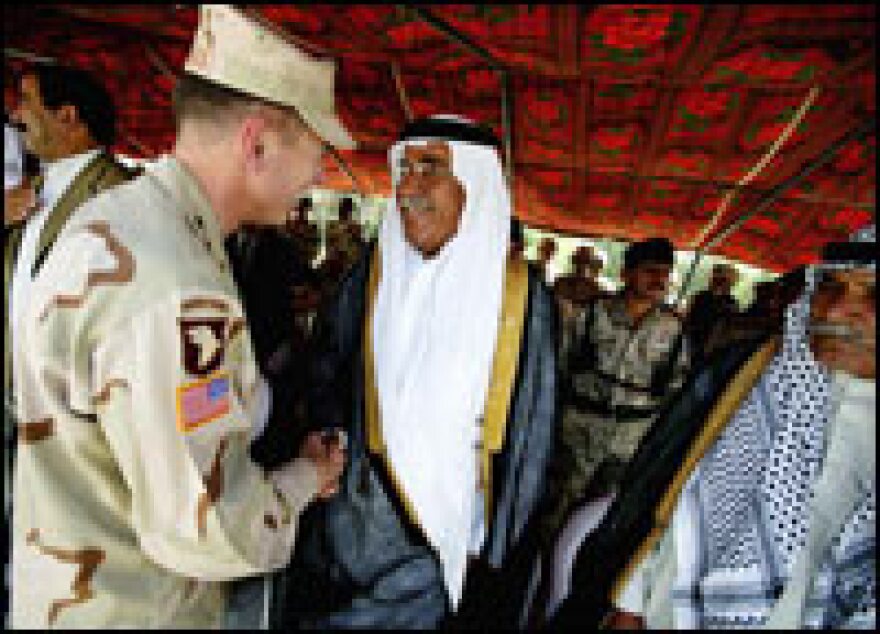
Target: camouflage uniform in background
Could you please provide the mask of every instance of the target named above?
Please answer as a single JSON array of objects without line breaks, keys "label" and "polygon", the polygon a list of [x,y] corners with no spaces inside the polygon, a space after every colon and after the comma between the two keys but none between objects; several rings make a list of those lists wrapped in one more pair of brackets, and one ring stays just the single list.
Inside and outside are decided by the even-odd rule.
[{"label": "camouflage uniform in background", "polygon": [[635,324],[626,313],[622,292],[609,297],[599,298],[578,314],[571,330],[564,335],[561,354],[564,391],[562,431],[556,480],[554,510],[551,523],[558,527],[571,507],[590,493],[600,493],[615,488],[623,468],[630,459],[667,398],[683,385],[688,367],[688,351],[682,332],[681,319],[669,307],[661,306],[651,311]]}]

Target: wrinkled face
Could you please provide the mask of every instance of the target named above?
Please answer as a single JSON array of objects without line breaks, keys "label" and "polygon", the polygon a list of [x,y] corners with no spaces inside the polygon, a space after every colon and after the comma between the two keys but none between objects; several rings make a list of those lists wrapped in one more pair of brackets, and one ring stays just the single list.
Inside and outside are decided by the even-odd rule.
[{"label": "wrinkled face", "polygon": [[53,111],[45,106],[37,77],[26,73],[21,79],[20,86],[20,101],[13,117],[25,126],[24,138],[27,149],[41,160],[48,161],[54,160],[59,157],[58,141],[64,130],[64,123],[60,115],[61,111]]},{"label": "wrinkled face", "polygon": [[282,225],[302,195],[321,180],[324,143],[314,132],[295,120],[293,116],[276,109],[264,109],[261,113],[266,119],[267,125],[261,127],[253,135],[253,140],[249,147],[247,164],[249,189],[254,200],[255,216],[254,221],[259,224]]},{"label": "wrinkled face", "polygon": [[435,256],[457,233],[466,198],[464,188],[452,173],[452,150],[446,142],[428,142],[423,146],[406,145],[399,167],[400,179],[396,186],[396,197],[401,216],[405,238],[412,247],[428,258]]},{"label": "wrinkled face", "polygon": [[662,302],[666,296],[672,265],[653,262],[646,262],[624,272],[624,278],[625,284],[636,298],[656,302]]},{"label": "wrinkled face", "polygon": [[817,360],[831,370],[839,370],[863,379],[874,378],[876,374],[876,336],[875,273],[865,268],[846,271],[832,271],[824,273],[812,300],[810,320],[810,347]]}]

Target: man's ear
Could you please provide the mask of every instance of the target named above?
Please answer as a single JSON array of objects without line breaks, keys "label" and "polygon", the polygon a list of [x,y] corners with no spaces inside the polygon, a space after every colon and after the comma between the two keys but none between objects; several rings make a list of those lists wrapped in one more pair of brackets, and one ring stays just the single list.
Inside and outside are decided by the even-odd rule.
[{"label": "man's ear", "polygon": [[80,121],[80,118],[76,106],[69,104],[63,104],[56,110],[58,120],[67,126],[71,126]]},{"label": "man's ear", "polygon": [[249,165],[258,170],[262,169],[265,150],[265,143],[266,123],[262,118],[250,115],[248,115],[243,120],[239,129],[238,139],[241,151],[245,161]]}]

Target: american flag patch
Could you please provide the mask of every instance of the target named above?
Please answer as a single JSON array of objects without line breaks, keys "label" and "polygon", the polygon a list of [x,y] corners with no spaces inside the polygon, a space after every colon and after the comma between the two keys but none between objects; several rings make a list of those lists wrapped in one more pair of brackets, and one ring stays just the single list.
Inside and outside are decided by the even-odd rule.
[{"label": "american flag patch", "polygon": [[180,431],[187,432],[228,413],[230,409],[230,380],[227,372],[222,372],[205,379],[182,385],[177,388],[177,426]]}]

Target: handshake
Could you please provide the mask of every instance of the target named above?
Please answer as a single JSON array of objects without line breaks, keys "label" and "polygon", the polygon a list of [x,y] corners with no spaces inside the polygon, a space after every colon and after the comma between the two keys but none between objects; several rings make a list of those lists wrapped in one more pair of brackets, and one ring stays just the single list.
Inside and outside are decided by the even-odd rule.
[{"label": "handshake", "polygon": [[344,431],[340,429],[312,432],[306,436],[299,455],[312,463],[318,473],[318,499],[326,499],[338,493],[339,481],[345,462],[345,455],[347,444],[347,438]]}]

